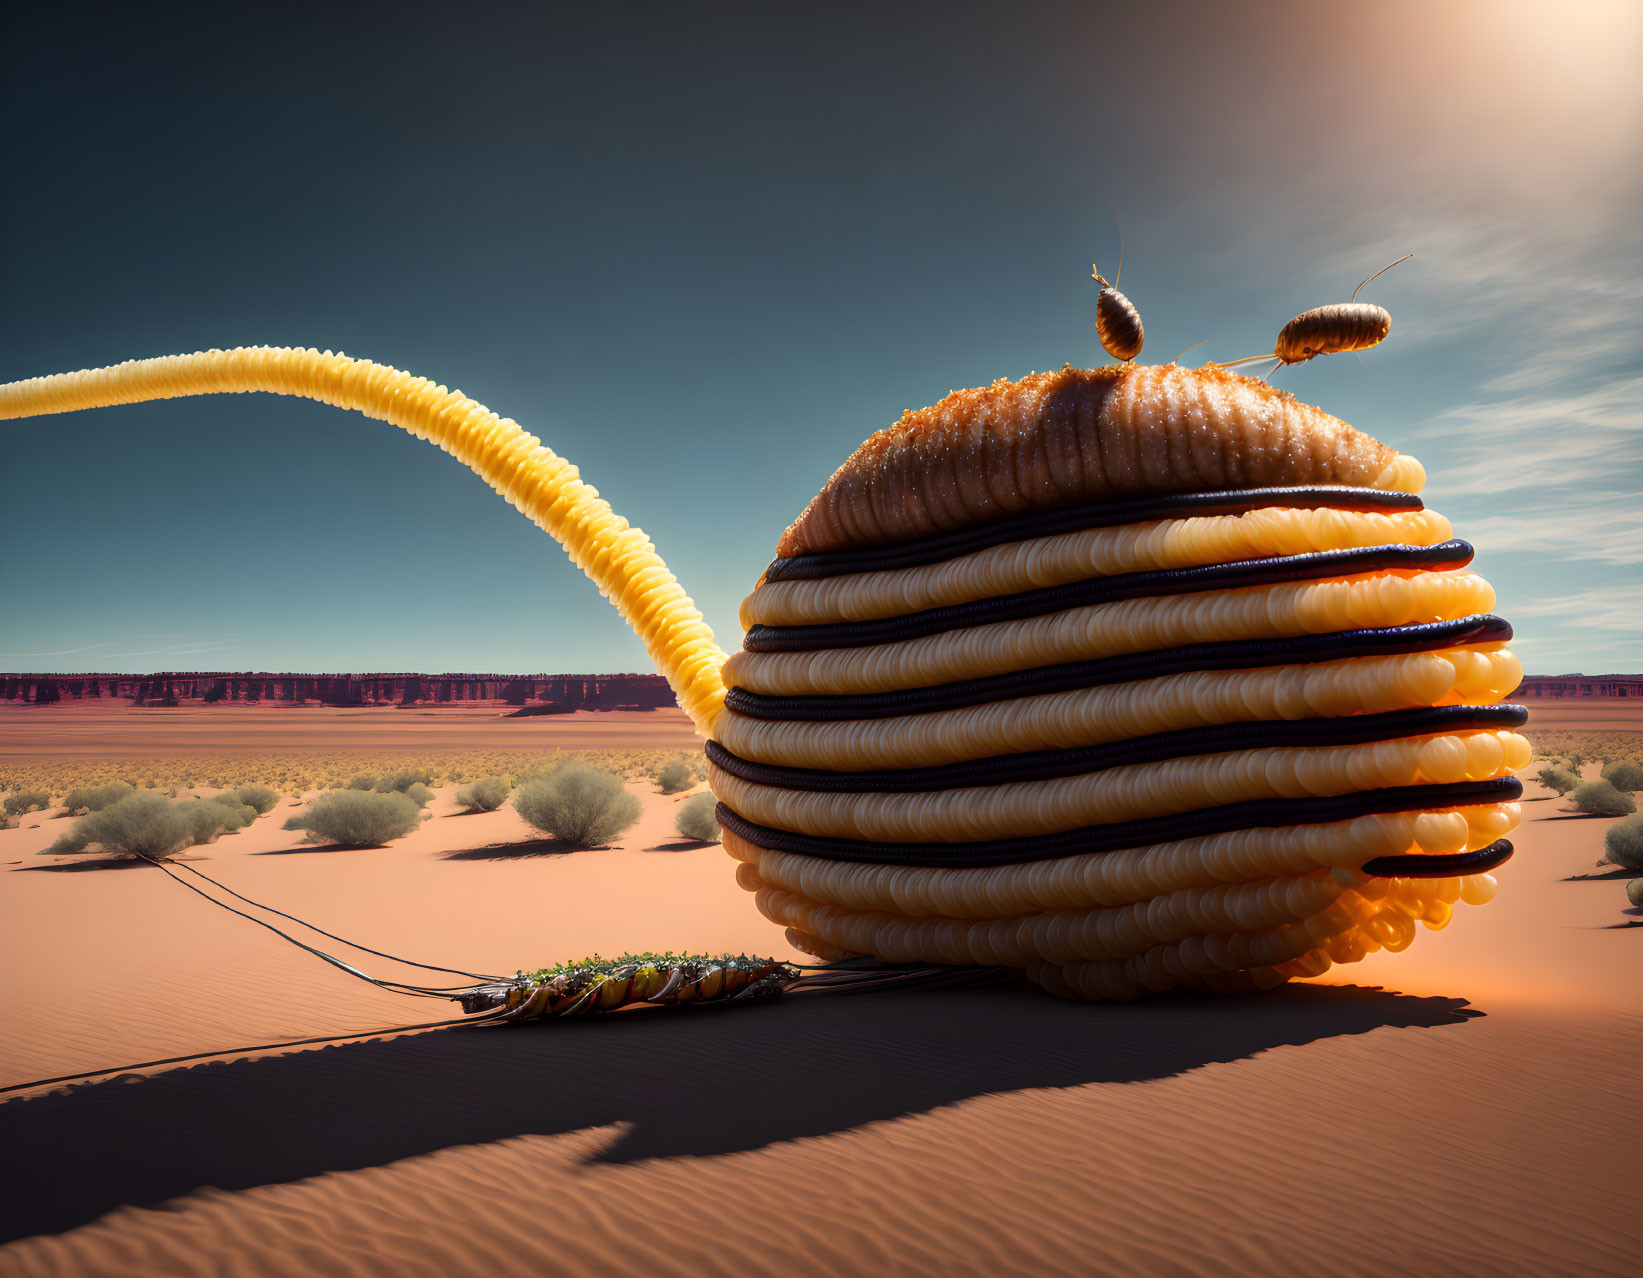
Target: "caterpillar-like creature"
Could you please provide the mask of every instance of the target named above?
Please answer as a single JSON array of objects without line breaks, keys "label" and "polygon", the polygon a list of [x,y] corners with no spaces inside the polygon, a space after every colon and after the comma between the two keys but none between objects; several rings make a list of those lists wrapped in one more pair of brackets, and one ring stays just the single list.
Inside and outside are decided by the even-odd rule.
[{"label": "caterpillar-like creature", "polygon": [[585,1015],[641,1005],[684,1005],[757,1000],[779,996],[802,977],[798,967],[774,960],[737,955],[694,955],[649,953],[606,960],[594,957],[528,973],[522,972],[511,981],[477,987],[456,998],[468,1013],[500,1011],[498,1019],[527,1020]]},{"label": "caterpillar-like creature", "polygon": [[[1445,927],[1456,904],[1487,902],[1518,818],[1525,710],[1502,702],[1522,677],[1488,583],[1468,569],[1472,549],[1420,501],[1421,464],[1270,385],[1211,366],[1070,368],[958,393],[868,438],[777,541],[776,557],[743,605],[744,649],[729,659],[652,546],[540,441],[464,396],[382,365],[312,350],[248,348],[150,360],[0,386],[0,418],[192,394],[262,390],[308,396],[392,422],[453,453],[559,540],[641,636],[709,746],[710,779],[738,881],[798,947],[825,960],[1013,969],[1065,997],[1120,1000],[1181,985],[1220,990],[1259,989],[1411,943],[1417,927]],[[632,956],[551,969],[462,992],[468,1010],[504,1018],[576,1015],[630,1004],[764,997],[812,979],[775,960]]]}]

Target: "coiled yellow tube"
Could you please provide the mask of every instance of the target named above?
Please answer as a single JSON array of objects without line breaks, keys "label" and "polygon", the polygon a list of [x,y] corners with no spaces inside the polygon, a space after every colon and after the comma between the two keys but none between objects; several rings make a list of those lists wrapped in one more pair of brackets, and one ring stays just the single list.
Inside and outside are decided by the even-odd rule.
[{"label": "coiled yellow tube", "polygon": [[262,391],[313,399],[388,422],[438,446],[464,463],[559,543],[634,629],[699,731],[706,736],[718,717],[726,690],[719,673],[725,657],[704,619],[642,531],[629,525],[579,475],[578,470],[508,418],[503,418],[461,393],[385,365],[309,348],[244,347],[132,361],[106,368],[36,378],[0,385],[0,420],[185,396]]},{"label": "coiled yellow tube", "polygon": [[995,676],[1033,667],[1157,650],[1188,644],[1328,633],[1348,629],[1390,627],[1451,619],[1488,612],[1495,604],[1494,590],[1482,577],[1470,572],[1427,572],[1414,575],[1383,573],[1174,596],[1153,596],[1081,607],[1016,621],[988,623],[907,640],[856,647],[784,652],[741,651],[728,658],[723,675],[726,684],[764,695],[868,694]]},{"label": "coiled yellow tube", "polygon": [[1504,645],[1499,644],[1241,671],[1203,671],[995,702],[960,709],[878,719],[823,722],[754,719],[727,710],[716,725],[716,740],[742,758],[769,764],[845,771],[921,767],[1018,752],[1068,748],[1225,723],[1385,712],[1408,707],[1496,703],[1521,682],[1521,665]]},{"label": "coiled yellow tube", "polygon": [[1433,511],[1357,512],[1328,508],[1260,508],[1234,515],[1192,517],[1094,529],[1003,544],[940,562],[907,569],[762,583],[741,604],[741,625],[797,626],[882,618],[1108,575],[1388,544],[1433,545],[1452,536],[1450,521]]},{"label": "coiled yellow tube", "polygon": [[727,830],[722,837],[727,852],[741,862],[737,882],[751,892],[766,884],[818,902],[912,917],[988,918],[1042,911],[1117,906],[1180,890],[1279,877],[1321,868],[1354,870],[1370,859],[1409,852],[1454,853],[1481,848],[1512,831],[1522,817],[1517,803],[1470,806],[1454,810],[1377,814],[1326,824],[1250,829],[1144,847],[982,868],[934,868],[832,861],[760,848]]},{"label": "coiled yellow tube", "polygon": [[889,842],[955,842],[1017,838],[1264,799],[1316,797],[1391,787],[1487,780],[1528,764],[1532,752],[1527,740],[1511,732],[1478,731],[1326,747],[1256,748],[1128,765],[1068,777],[918,792],[812,792],[748,782],[709,763],[709,782],[715,794],[748,821],[824,837]]}]

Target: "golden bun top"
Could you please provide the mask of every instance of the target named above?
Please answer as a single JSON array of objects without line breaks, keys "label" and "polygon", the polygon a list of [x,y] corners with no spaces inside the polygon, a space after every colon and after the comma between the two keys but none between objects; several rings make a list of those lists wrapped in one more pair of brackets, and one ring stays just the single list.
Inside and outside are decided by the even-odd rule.
[{"label": "golden bun top", "polygon": [[957,392],[871,436],[844,462],[780,539],[776,554],[783,558],[912,540],[1034,511],[1136,496],[1248,488],[1330,484],[1418,492],[1425,478],[1419,463],[1268,383],[1213,367],[1190,369],[1172,365],[1063,369]]}]

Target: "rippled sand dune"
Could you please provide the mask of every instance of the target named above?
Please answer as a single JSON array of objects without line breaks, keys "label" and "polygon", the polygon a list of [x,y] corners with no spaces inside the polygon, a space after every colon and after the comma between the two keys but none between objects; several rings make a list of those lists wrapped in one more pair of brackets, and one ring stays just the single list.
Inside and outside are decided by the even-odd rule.
[{"label": "rippled sand dune", "polygon": [[[318,1048],[267,1050],[3,1098],[0,1121],[8,1187],[0,1201],[0,1274],[1173,1273],[1632,1273],[1643,1238],[1632,1204],[1643,1190],[1635,1085],[1643,1052],[1643,993],[1635,982],[1641,928],[1625,928],[1623,883],[1592,875],[1606,821],[1574,817],[1532,784],[1516,859],[1501,872],[1501,896],[1410,948],[1258,997],[1086,1006],[1009,985],[628,1015],[587,1023],[375,1037]],[[65,824],[36,815],[0,837],[0,1085],[159,1057],[381,1028],[447,1015],[451,1004],[398,998],[355,981],[196,898],[150,867],[65,869],[35,855]],[[641,785],[646,817],[617,850],[569,854],[536,840],[512,811],[459,817],[446,787],[422,828],[388,849],[314,850],[280,828],[289,806],[187,856],[232,887],[374,947],[459,968],[509,971],[587,952],[664,947],[791,953],[733,880],[729,858],[672,834],[673,798]]]}]

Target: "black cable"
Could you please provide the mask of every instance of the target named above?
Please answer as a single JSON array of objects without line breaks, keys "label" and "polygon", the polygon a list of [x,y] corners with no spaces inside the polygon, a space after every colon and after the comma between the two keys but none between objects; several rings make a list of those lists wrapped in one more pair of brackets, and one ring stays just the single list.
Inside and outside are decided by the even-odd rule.
[{"label": "black cable", "polygon": [[138,853],[141,858],[156,866],[181,885],[219,907],[268,929],[294,945],[362,980],[389,991],[420,996],[446,998],[459,991],[455,988],[445,989],[412,986],[404,983],[378,980],[339,959],[301,941],[271,924],[217,900],[179,876],[157,859]]},{"label": "black cable", "polygon": [[506,1008],[476,1016],[331,1035],[243,1047],[208,1051],[83,1072],[0,1087],[2,1094],[168,1065],[232,1055],[387,1035],[481,1023],[493,1020]]},{"label": "black cable", "polygon": [[851,573],[897,570],[951,559],[999,544],[1060,535],[1064,533],[1166,519],[1228,515],[1265,507],[1359,511],[1424,509],[1420,496],[1384,490],[1332,485],[1314,485],[1152,495],[1030,512],[971,527],[886,544],[805,554],[774,560],[761,580],[770,582],[831,577]]},{"label": "black cable", "polygon": [[423,964],[363,946],[326,931],[297,917],[244,896],[193,867],[179,862],[177,866],[207,881],[230,895],[255,907],[288,919],[308,929],[355,949],[408,966],[468,977],[484,982],[502,981],[506,978]]},{"label": "black cable", "polygon": [[725,709],[748,718],[815,722],[898,717],[1202,671],[1243,670],[1440,650],[1454,646],[1509,641],[1513,635],[1509,622],[1488,613],[1445,621],[1284,637],[1208,642],[1032,668],[947,683],[875,693],[763,694],[732,686],[726,693]]},{"label": "black cable", "polygon": [[808,652],[896,643],[956,630],[1032,618],[1131,599],[1165,597],[1304,581],[1314,581],[1389,570],[1448,570],[1464,566],[1473,558],[1473,548],[1463,540],[1454,539],[1430,546],[1382,545],[1114,574],[872,619],[797,625],[754,624],[744,636],[743,649],[749,652]]},{"label": "black cable", "polygon": [[740,757],[713,740],[705,743],[706,758],[715,766],[737,778],[765,786],[819,793],[910,793],[1072,777],[1116,767],[1241,750],[1351,745],[1473,729],[1519,728],[1529,717],[1526,707],[1502,704],[1486,706],[1440,706],[1334,717],[1234,722],[1156,733],[1092,745],[1012,753],[940,765],[900,769],[845,771],[772,765]]},{"label": "black cable", "polygon": [[1522,784],[1513,776],[1489,780],[1391,787],[1323,797],[1266,798],[1031,836],[975,842],[920,843],[864,840],[805,835],[751,822],[720,801],[715,813],[721,826],[755,847],[839,862],[964,868],[996,866],[1145,846],[1251,828],[1330,823],[1368,815],[1516,801],[1522,794]]}]

